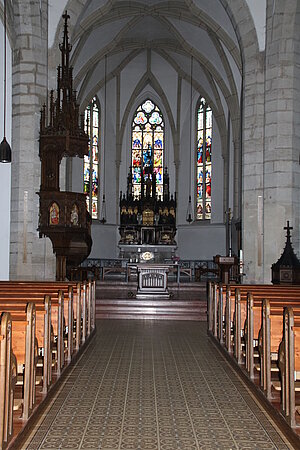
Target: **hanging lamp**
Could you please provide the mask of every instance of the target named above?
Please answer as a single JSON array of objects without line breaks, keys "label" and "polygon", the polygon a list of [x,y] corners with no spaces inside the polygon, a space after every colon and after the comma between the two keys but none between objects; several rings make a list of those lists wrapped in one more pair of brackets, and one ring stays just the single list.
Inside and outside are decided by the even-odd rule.
[{"label": "hanging lamp", "polygon": [[7,34],[6,27],[6,22],[7,18],[6,9],[6,0],[4,0],[4,129],[3,127],[4,132],[4,136],[2,141],[0,145],[0,162],[5,163],[11,163],[11,148],[9,144],[6,139],[6,94],[7,96],[6,89],[7,63],[6,46],[7,48],[6,39]]},{"label": "hanging lamp", "polygon": [[189,197],[186,215],[186,220],[190,225],[193,221],[193,210],[191,198],[191,161],[192,141],[192,90],[193,70],[193,56],[191,56],[191,63],[190,84],[190,133],[190,137],[189,158]]},{"label": "hanging lamp", "polygon": [[103,143],[104,147],[103,158],[103,169],[104,167],[103,174],[103,195],[101,208],[100,223],[105,224],[107,219],[106,218],[106,212],[105,191],[105,172],[106,170],[105,165],[106,143],[106,118],[107,112],[106,114],[107,102],[107,55],[105,55],[105,70],[104,85],[105,83],[104,90],[104,138]]}]

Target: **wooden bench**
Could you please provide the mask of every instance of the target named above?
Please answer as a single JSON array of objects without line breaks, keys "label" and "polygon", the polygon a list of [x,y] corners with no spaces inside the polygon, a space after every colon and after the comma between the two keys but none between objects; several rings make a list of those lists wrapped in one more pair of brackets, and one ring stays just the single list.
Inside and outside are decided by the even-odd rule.
[{"label": "wooden bench", "polygon": [[17,367],[16,358],[12,351],[12,325],[10,313],[3,313],[0,318],[0,377],[0,448],[2,449],[7,444],[13,433],[13,413],[14,391],[17,380]]},{"label": "wooden bench", "polygon": [[[211,281],[208,286],[208,330],[218,341],[236,360],[239,365],[244,366],[249,378],[254,380],[254,368],[258,369],[260,386],[268,399],[273,400],[275,383],[271,376],[273,370],[280,370],[281,381],[276,381],[277,386],[281,391],[281,404],[282,412],[287,421],[293,428],[296,424],[295,413],[295,381],[300,380],[300,286],[293,287],[264,285],[241,285],[229,286],[217,285]],[[293,323],[290,327],[294,335],[288,339],[283,334],[283,329],[288,320],[284,318],[287,311],[292,311]],[[259,357],[259,364],[255,366],[255,357]]]},{"label": "wooden bench", "polygon": [[[74,301],[75,306],[74,311],[74,316],[77,324],[76,339],[76,350],[78,350],[80,343],[80,338],[84,342],[87,337],[95,327],[95,282],[90,281],[87,283],[49,282],[40,283],[26,282],[0,282],[0,296],[5,294],[12,295],[19,293],[25,295],[30,293],[30,299],[36,301],[41,299],[45,293],[51,295],[53,303],[57,298],[58,290],[63,290],[66,299],[70,298],[71,302],[68,300],[69,309]],[[65,312],[66,323],[68,324],[68,328],[72,329],[70,321],[72,316],[70,312],[66,311]],[[76,320],[77,316],[82,315],[83,326],[82,329],[82,336],[80,336],[80,321]],[[71,287],[74,291],[74,299],[71,301]],[[70,355],[68,357],[70,360]]]},{"label": "wooden bench", "polygon": [[231,285],[227,287],[219,283],[209,282],[208,289],[208,330],[223,343],[224,342],[223,327],[223,320],[226,316],[225,325],[225,329],[227,337],[226,343],[228,350],[230,346],[229,331],[235,312],[236,307],[235,300],[235,291],[238,289],[240,295],[241,305],[241,320],[243,324],[246,317],[246,305],[247,293],[250,292],[257,298],[261,299],[267,296],[272,296],[273,299],[277,298],[281,300],[285,294],[285,298],[293,298],[300,301],[300,287],[288,287],[268,285]]},{"label": "wooden bench", "polygon": [[[72,287],[69,293],[71,297],[64,297],[64,293],[61,289],[51,297],[50,326],[50,330],[52,328],[57,344],[57,362],[56,369],[59,377],[61,370],[65,363],[65,347],[64,336],[65,324],[67,324],[69,330],[73,330],[73,310]],[[27,293],[5,294],[0,292],[0,308],[4,311],[14,311],[19,308],[22,309],[29,302],[35,304],[37,312],[37,319],[41,325],[39,328],[40,332],[38,339],[39,347],[43,353],[47,353],[47,349],[45,349],[43,341],[44,331],[42,327],[44,323],[44,312],[45,296],[41,294],[26,292]],[[68,362],[71,360],[73,349],[73,332],[67,332],[67,342],[66,346],[67,354],[66,358]]]},{"label": "wooden bench", "polygon": [[[63,322],[62,320],[63,314],[62,310],[63,306],[63,293],[61,292],[57,304],[52,305],[50,296],[47,295],[39,301],[33,302],[28,294],[25,298],[19,298],[15,300],[11,299],[7,300],[0,297],[0,310],[12,313],[11,314],[12,318],[19,316],[25,311],[28,301],[35,305],[36,336],[38,345],[39,352],[43,358],[43,392],[46,393],[52,380],[52,365],[55,364],[57,374],[59,377],[64,358],[62,352],[64,348],[63,335]],[[52,362],[52,355],[54,336],[56,337],[57,343],[56,360]],[[61,352],[57,351],[61,348]]]},{"label": "wooden bench", "polygon": [[[23,395],[22,399],[23,411],[22,416],[25,421],[30,415],[34,405],[36,396],[36,379],[38,348],[42,349],[43,359],[43,372],[42,376],[43,384],[42,394],[46,394],[52,379],[52,344],[51,329],[57,336],[56,365],[56,375],[59,376],[63,367],[70,361],[73,354],[73,317],[76,321],[76,327],[74,335],[76,352],[95,327],[95,283],[75,284],[71,285],[64,283],[0,282],[0,313],[2,313],[1,326],[0,355],[1,364],[0,373],[0,447],[5,446],[13,432],[12,419],[14,387],[16,385],[18,366],[22,373],[24,368]],[[31,336],[31,348],[27,337],[28,333],[27,328],[30,321],[27,315],[28,311],[33,311],[34,337]],[[73,310],[73,285],[75,289],[76,308]],[[68,331],[68,336],[66,342],[64,334],[64,320]],[[8,350],[10,341],[12,344],[11,351]]]},{"label": "wooden bench", "polygon": [[296,427],[296,421],[295,382],[300,379],[300,318],[299,313],[296,318],[294,309],[290,307],[285,307],[283,317],[283,337],[279,349],[279,365],[281,373],[282,385],[282,413],[291,427]]},{"label": "wooden bench", "polygon": [[[15,360],[16,377],[18,365],[22,367],[23,381],[22,379],[23,390],[22,403],[23,405],[22,418],[27,420],[32,410],[35,403],[35,387],[37,360],[37,344],[35,331],[36,327],[36,316],[35,305],[32,303],[28,303],[25,312],[21,311],[13,314],[6,313],[2,313],[1,318],[1,328],[4,327],[3,332],[1,331],[1,375],[0,377],[3,390],[1,388],[1,398],[0,403],[4,408],[1,407],[0,412],[1,423],[0,427],[3,431],[2,440],[7,439],[8,434],[12,434],[8,430],[12,429],[11,418],[13,407],[13,399],[14,395],[11,386],[13,381],[8,377],[11,370],[10,364],[11,354],[13,353]],[[9,333],[10,342],[8,342],[6,337]],[[14,387],[17,382],[13,382]],[[2,361],[5,363],[2,367]]]}]

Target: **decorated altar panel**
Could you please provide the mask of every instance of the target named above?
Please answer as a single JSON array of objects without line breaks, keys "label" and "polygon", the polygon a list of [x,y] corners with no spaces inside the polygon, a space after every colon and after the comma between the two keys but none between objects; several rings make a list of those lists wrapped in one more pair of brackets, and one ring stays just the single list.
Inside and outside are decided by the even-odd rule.
[{"label": "decorated altar panel", "polygon": [[133,121],[132,142],[132,157],[127,180],[127,188],[126,193],[120,193],[120,238],[119,242],[120,256],[136,261],[143,261],[142,254],[154,255],[150,260],[162,262],[174,256],[177,246],[175,238],[176,234],[176,195],[170,195],[169,186],[169,176],[167,168],[163,166],[163,148],[164,142],[163,125],[163,119],[159,110],[151,101],[147,100],[138,108]]}]

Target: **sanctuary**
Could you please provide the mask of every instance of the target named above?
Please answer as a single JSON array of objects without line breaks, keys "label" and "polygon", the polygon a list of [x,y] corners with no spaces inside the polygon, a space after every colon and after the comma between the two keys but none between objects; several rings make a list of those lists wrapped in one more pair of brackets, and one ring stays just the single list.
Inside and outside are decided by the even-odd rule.
[{"label": "sanctuary", "polygon": [[151,100],[147,99],[138,109],[133,120],[132,147],[132,158],[127,180],[127,188],[126,193],[120,193],[120,225],[119,229],[120,237],[119,243],[120,255],[135,262],[148,261],[164,262],[174,256],[177,246],[175,238],[176,234],[176,193],[170,196],[168,167],[163,168],[163,148],[164,136],[163,131],[164,125],[163,118],[159,110]]}]

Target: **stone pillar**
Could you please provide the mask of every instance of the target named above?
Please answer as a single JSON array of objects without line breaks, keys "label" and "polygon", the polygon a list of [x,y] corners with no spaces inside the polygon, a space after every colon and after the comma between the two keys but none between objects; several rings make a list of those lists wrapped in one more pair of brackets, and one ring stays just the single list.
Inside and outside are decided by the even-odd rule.
[{"label": "stone pillar", "polygon": [[299,227],[299,196],[300,192],[299,177],[299,139],[295,146],[297,115],[299,118],[299,109],[296,98],[299,97],[299,79],[296,83],[294,72],[296,65],[294,46],[295,30],[299,30],[295,23],[296,0],[287,0],[276,3],[275,11],[272,2],[268,1],[267,17],[266,75],[265,96],[265,144],[264,167],[264,281],[270,281],[272,263],[276,262],[282,253],[285,241],[285,233],[283,229],[288,219],[295,230],[292,240],[296,253],[299,249],[299,242],[297,234]]},{"label": "stone pillar", "polygon": [[285,235],[283,228],[288,219],[295,229],[293,242],[295,251],[299,251],[299,237],[296,232],[299,228],[299,176],[299,138],[297,138],[297,128],[299,120],[299,105],[300,90],[299,83],[295,78],[296,59],[294,50],[297,25],[295,20],[297,4],[297,0],[284,0],[274,3],[268,0],[267,5],[266,34],[266,46],[264,54],[256,52],[256,58],[245,60],[244,88],[243,195],[243,234],[246,282],[271,282],[271,265],[278,260],[284,247]]},{"label": "stone pillar", "polygon": [[40,162],[38,154],[39,146],[38,140],[39,134],[39,122],[41,105],[45,102],[47,90],[47,32],[48,20],[46,0],[14,0],[13,5],[14,11],[14,27],[16,36],[13,54],[12,87],[12,147],[13,151],[12,170],[11,215],[10,277],[12,279],[26,279],[31,280],[55,278],[55,262],[50,241],[40,239],[37,232],[39,208],[39,200],[37,195],[40,185]]}]

